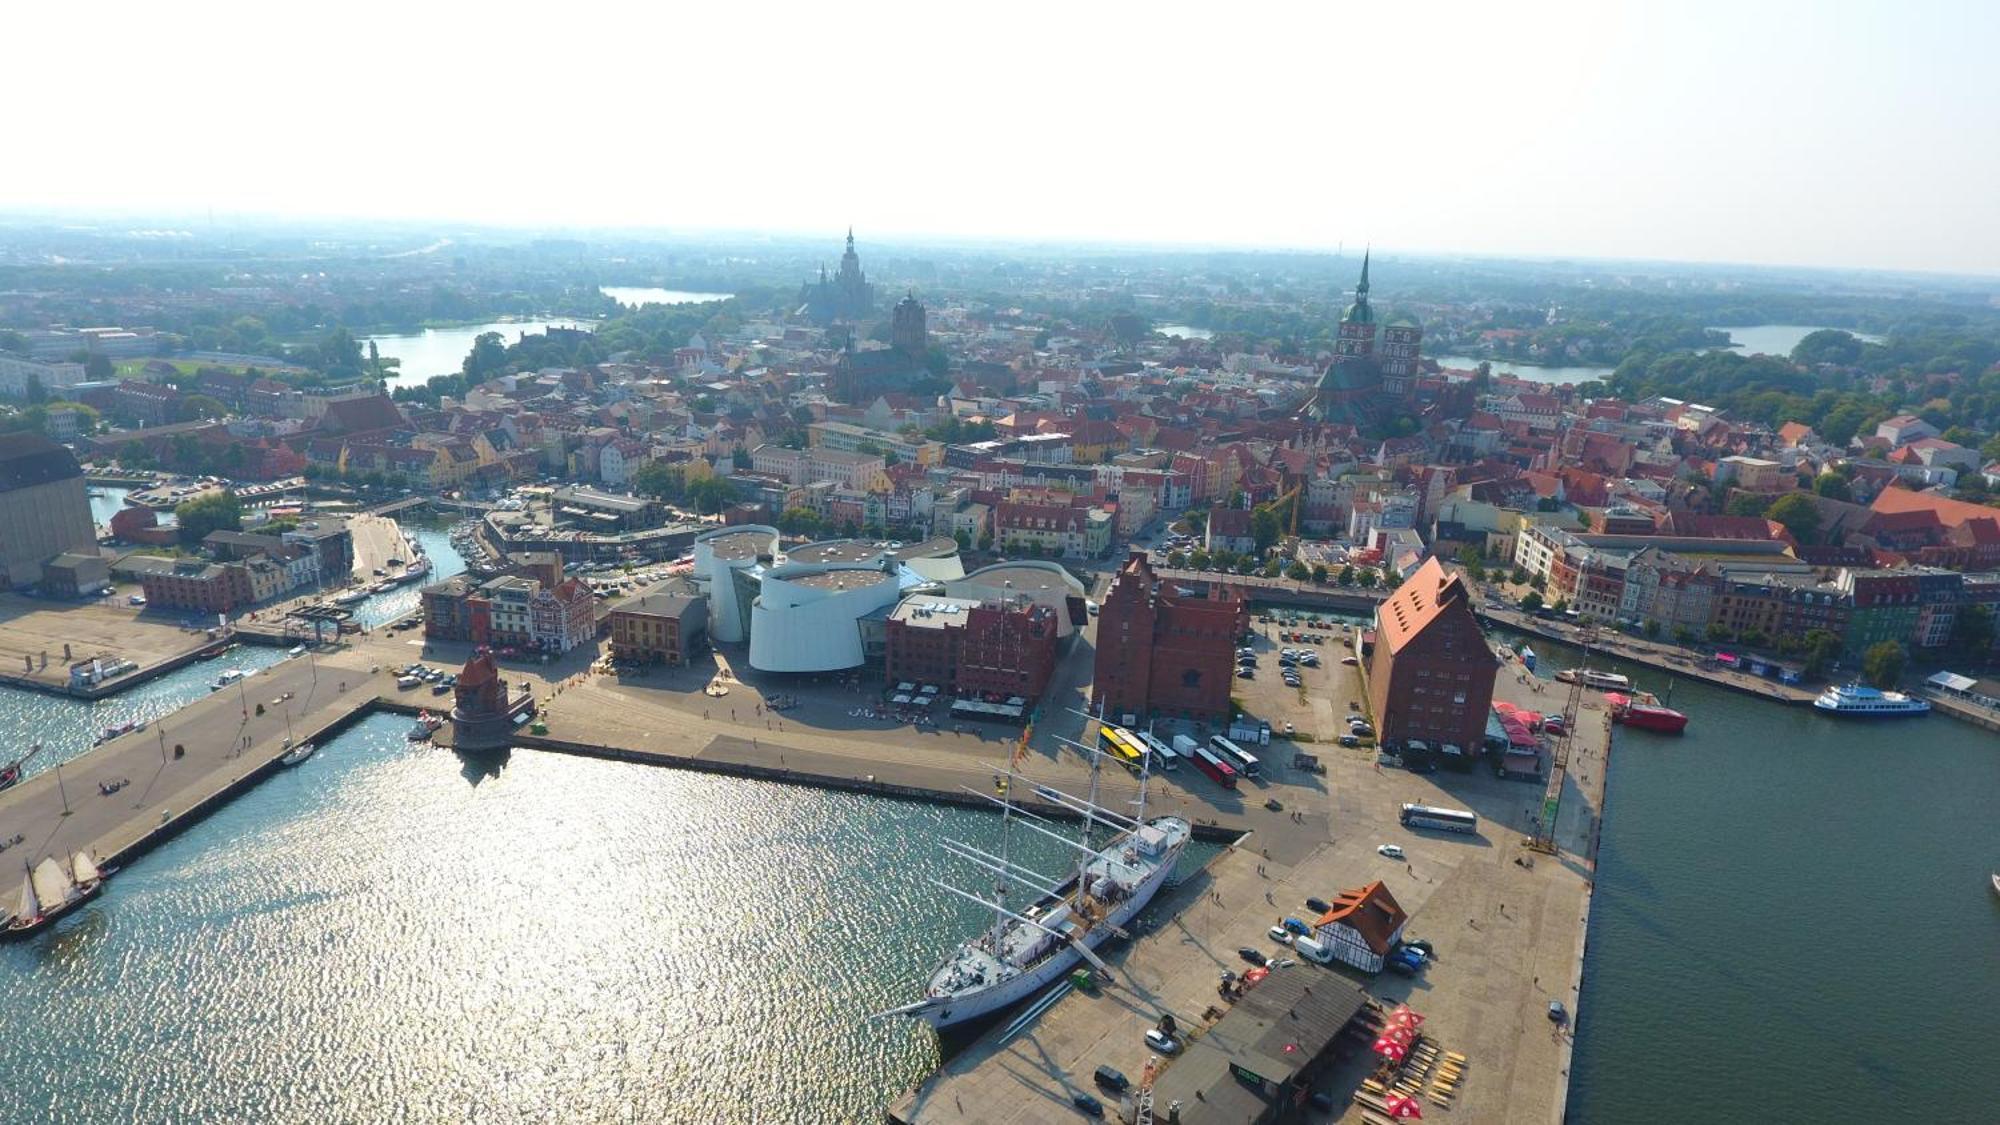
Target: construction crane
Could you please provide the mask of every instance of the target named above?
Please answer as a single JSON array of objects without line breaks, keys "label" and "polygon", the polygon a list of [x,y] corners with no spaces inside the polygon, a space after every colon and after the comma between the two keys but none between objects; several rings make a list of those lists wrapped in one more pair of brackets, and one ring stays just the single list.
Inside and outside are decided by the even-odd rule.
[{"label": "construction crane", "polygon": [[[1554,856],[1559,851],[1555,842],[1556,823],[1566,779],[1572,741],[1578,729],[1584,689],[1584,678],[1580,675],[1571,680],[1562,715],[1562,730],[1552,746],[1552,767],[1540,814],[1536,822],[1534,835],[1527,846],[1538,853]],[[1589,668],[1591,646],[1595,639],[1595,626],[1585,625],[1579,629],[1578,641],[1582,648],[1581,668]]]}]

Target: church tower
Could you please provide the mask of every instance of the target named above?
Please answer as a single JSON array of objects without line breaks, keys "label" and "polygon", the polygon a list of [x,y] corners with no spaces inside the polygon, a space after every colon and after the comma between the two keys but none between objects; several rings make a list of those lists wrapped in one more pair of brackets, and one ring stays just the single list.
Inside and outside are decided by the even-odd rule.
[{"label": "church tower", "polygon": [[1372,414],[1371,407],[1382,386],[1382,373],[1375,354],[1377,324],[1369,301],[1369,256],[1365,251],[1363,265],[1353,301],[1340,322],[1334,357],[1316,388],[1310,410],[1319,420],[1365,426]]},{"label": "church tower", "polygon": [[916,301],[912,291],[892,309],[891,340],[894,348],[914,362],[922,362],[928,350],[925,306]]}]

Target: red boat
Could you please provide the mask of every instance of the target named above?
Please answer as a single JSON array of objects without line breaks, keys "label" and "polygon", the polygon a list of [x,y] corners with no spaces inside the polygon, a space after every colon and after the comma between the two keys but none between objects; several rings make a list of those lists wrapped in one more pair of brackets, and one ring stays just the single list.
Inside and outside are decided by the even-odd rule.
[{"label": "red boat", "polygon": [[1681,733],[1687,724],[1689,718],[1682,713],[1659,703],[1656,697],[1644,692],[1631,695],[1607,693],[1607,702],[1612,706],[1612,720],[1632,727],[1664,733]]}]

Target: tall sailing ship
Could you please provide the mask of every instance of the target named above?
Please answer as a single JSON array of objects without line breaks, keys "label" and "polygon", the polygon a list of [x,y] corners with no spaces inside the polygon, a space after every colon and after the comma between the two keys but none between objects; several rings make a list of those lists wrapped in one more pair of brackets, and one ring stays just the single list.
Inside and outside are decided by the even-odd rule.
[{"label": "tall sailing ship", "polygon": [[12,916],[0,930],[0,938],[22,938],[44,929],[93,898],[102,890],[104,877],[88,851],[74,853],[66,863],[53,856],[45,857],[26,874]]},{"label": "tall sailing ship", "polygon": [[[1081,960],[1109,974],[1093,950],[1109,937],[1125,935],[1124,928],[1150,901],[1172,873],[1193,827],[1181,817],[1144,818],[1146,773],[1141,773],[1136,817],[1128,817],[1097,805],[1098,756],[1094,748],[1078,747],[1093,756],[1091,796],[1087,801],[1046,786],[1035,785],[1034,796],[1079,814],[1084,824],[1078,839],[1053,831],[1049,822],[1015,807],[1013,791],[1020,779],[1010,773],[1003,802],[1002,850],[997,856],[956,840],[945,840],[945,850],[997,876],[991,900],[939,881],[939,888],[989,909],[993,917],[986,929],[957,948],[929,975],[923,999],[883,1014],[912,1016],[940,1029],[985,1016],[1025,999],[1064,975]],[[1010,860],[1007,842],[1016,827],[1059,841],[1077,854],[1076,868],[1061,878],[1046,875]],[[1020,884],[1036,895],[1017,910],[1007,905],[1010,890]],[[1116,831],[1110,842],[1094,847],[1090,837],[1101,825]]]}]

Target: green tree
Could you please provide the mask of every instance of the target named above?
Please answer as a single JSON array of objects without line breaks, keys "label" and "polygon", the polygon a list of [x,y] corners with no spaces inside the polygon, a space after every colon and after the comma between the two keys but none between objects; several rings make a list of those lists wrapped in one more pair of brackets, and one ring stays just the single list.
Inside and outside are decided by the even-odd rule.
[{"label": "green tree", "polygon": [[1809,544],[1816,541],[1821,523],[1820,513],[1812,501],[1805,493],[1794,492],[1781,497],[1770,505],[1763,514],[1765,518],[1774,520],[1784,525],[1801,544]]},{"label": "green tree", "polygon": [[1166,557],[1166,565],[1171,568],[1178,569],[1185,568],[1188,562],[1187,555],[1181,551],[1176,549],[1169,552]]},{"label": "green tree", "polygon": [[1964,603],[1958,608],[1947,644],[1947,650],[1955,660],[1971,664],[1983,664],[1990,658],[1995,634],[1995,621],[1993,612],[1988,606],[1978,603]]},{"label": "green tree", "polygon": [[1337,584],[1344,587],[1351,586],[1356,582],[1356,570],[1351,564],[1344,564],[1336,577]]},{"label": "green tree", "polygon": [[731,458],[733,468],[740,471],[752,469],[753,459],[748,449],[739,446],[732,451]]},{"label": "green tree", "polygon": [[1851,487],[1846,479],[1839,474],[1831,471],[1826,471],[1819,474],[1813,481],[1813,491],[1821,497],[1843,501],[1852,501]]},{"label": "green tree", "polygon": [[1295,582],[1305,582],[1311,580],[1312,572],[1303,562],[1295,560],[1286,570],[1286,577]]},{"label": "green tree", "polygon": [[1252,512],[1251,523],[1252,536],[1259,553],[1267,550],[1276,543],[1282,531],[1282,527],[1277,513],[1269,507],[1261,505]]},{"label": "green tree", "polygon": [[479,383],[502,371],[507,365],[506,347],[500,332],[487,332],[478,335],[462,365],[462,373],[470,383]]},{"label": "green tree", "polygon": [[1363,589],[1373,588],[1378,582],[1378,572],[1372,568],[1363,568],[1356,576],[1356,582]]},{"label": "green tree", "polygon": [[1643,623],[1640,630],[1649,638],[1657,638],[1660,634],[1663,627],[1661,622],[1654,618],[1648,618]]},{"label": "green tree", "polygon": [[1707,640],[1713,643],[1723,643],[1731,640],[1732,634],[1727,627],[1719,623],[1710,623],[1706,628],[1705,633]]},{"label": "green tree", "polygon": [[1524,567],[1517,565],[1512,568],[1509,579],[1512,584],[1519,585],[1527,583],[1529,576]]},{"label": "green tree", "polygon": [[641,466],[632,476],[632,487],[637,494],[665,500],[678,500],[682,494],[683,474],[665,462],[654,461]]},{"label": "green tree", "polygon": [[1196,570],[1207,570],[1213,560],[1206,550],[1197,547],[1189,557],[1189,565]]},{"label": "green tree", "polygon": [[316,357],[318,368],[330,378],[341,379],[358,377],[363,373],[361,345],[345,326],[335,328],[322,337],[316,348]]},{"label": "green tree", "polygon": [[218,419],[227,415],[227,407],[212,396],[197,394],[188,396],[177,403],[177,415],[179,420],[185,422],[190,421]]},{"label": "green tree", "polygon": [[816,536],[823,530],[823,522],[817,514],[809,509],[795,507],[785,509],[778,518],[777,527],[782,532],[793,535]]},{"label": "green tree", "polygon": [[242,504],[233,492],[224,490],[182,503],[175,508],[181,542],[191,546],[199,543],[210,533],[217,530],[242,530]]},{"label": "green tree", "polygon": [[697,512],[704,514],[719,514],[727,505],[735,500],[737,495],[735,486],[724,478],[709,476],[693,481],[686,486],[686,499],[695,506]]},{"label": "green tree", "polygon": [[1542,593],[1532,590],[1520,600],[1520,607],[1525,611],[1533,613],[1541,609],[1544,604]]},{"label": "green tree", "polygon": [[1739,493],[1729,499],[1725,507],[1725,514],[1732,516],[1747,517],[1764,517],[1768,503],[1762,496],[1750,493]]},{"label": "green tree", "polygon": [[1312,582],[1323,585],[1328,581],[1329,569],[1323,564],[1313,564],[1310,573]]},{"label": "green tree", "polygon": [[25,400],[31,405],[38,405],[46,403],[49,399],[49,393],[38,374],[31,374],[27,378],[25,389]]},{"label": "green tree", "polygon": [[15,330],[0,330],[0,352],[7,352],[24,356],[32,354],[32,345],[28,338],[20,332]]},{"label": "green tree", "polygon": [[1842,650],[1843,644],[1840,635],[1825,629],[1812,629],[1803,636],[1804,676],[1816,679],[1823,675]]},{"label": "green tree", "polygon": [[87,377],[94,381],[109,380],[115,376],[115,367],[109,357],[101,353],[91,352],[85,362],[85,372]]},{"label": "green tree", "polygon": [[1862,672],[1867,681],[1878,688],[1890,688],[1896,685],[1901,678],[1907,662],[1907,653],[1901,644],[1892,640],[1885,640],[1870,647],[1863,653]]}]

